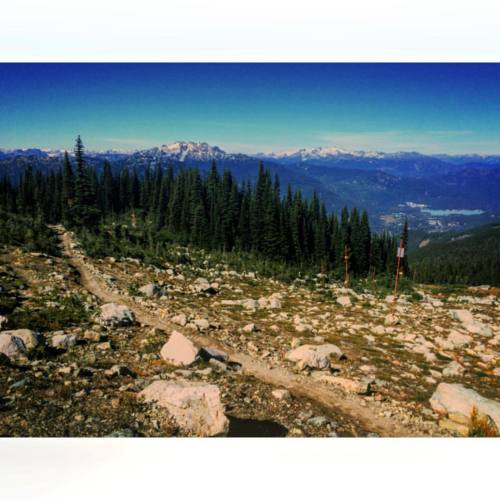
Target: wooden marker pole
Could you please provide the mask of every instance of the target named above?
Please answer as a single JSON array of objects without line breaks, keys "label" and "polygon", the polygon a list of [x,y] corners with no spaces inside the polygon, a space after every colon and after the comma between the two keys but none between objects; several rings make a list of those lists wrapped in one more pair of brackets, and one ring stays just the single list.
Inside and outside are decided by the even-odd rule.
[{"label": "wooden marker pole", "polygon": [[349,253],[347,245],[345,245],[344,253],[345,269],[345,276],[344,285],[347,289],[348,288],[349,284]]},{"label": "wooden marker pole", "polygon": [[404,252],[403,239],[402,240],[401,238],[399,247],[397,253],[397,265],[395,277],[394,295],[396,296],[397,295],[398,283],[400,268],[401,260],[404,256]]}]

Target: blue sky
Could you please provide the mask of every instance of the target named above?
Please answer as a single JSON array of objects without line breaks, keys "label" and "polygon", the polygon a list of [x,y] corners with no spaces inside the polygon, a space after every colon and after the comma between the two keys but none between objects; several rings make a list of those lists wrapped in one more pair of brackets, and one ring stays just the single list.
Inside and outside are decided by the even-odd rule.
[{"label": "blue sky", "polygon": [[205,141],[231,151],[251,152],[295,149],[301,147],[334,146],[343,148],[386,151],[415,150],[426,153],[500,153],[500,64],[151,64],[0,64],[0,147],[71,148],[76,135],[80,133],[88,149],[126,149],[146,148],[178,140]]}]

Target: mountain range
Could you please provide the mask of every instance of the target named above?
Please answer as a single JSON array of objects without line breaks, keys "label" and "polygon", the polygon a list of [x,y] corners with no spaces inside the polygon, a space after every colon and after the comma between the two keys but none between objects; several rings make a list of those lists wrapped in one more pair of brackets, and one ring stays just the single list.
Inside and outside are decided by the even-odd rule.
[{"label": "mountain range", "polygon": [[[255,179],[260,161],[279,177],[283,189],[289,183],[294,189],[300,188],[307,197],[316,191],[329,210],[339,211],[343,205],[367,208],[375,228],[396,228],[406,216],[418,229],[440,231],[465,229],[500,219],[500,155],[428,155],[415,152],[388,153],[364,151],[349,151],[335,147],[303,149],[282,153],[260,153],[253,155],[226,152],[220,148],[204,143],[178,141],[157,147],[129,152],[113,151],[87,151],[87,162],[99,170],[104,160],[110,161],[114,169],[135,168],[139,174],[147,167],[154,168],[157,164],[165,168],[170,161],[177,169],[192,165],[206,171],[214,159],[220,169],[229,168],[239,181]],[[15,180],[27,165],[44,171],[60,168],[64,151],[31,148],[11,150],[0,149],[0,177],[7,176]]]}]

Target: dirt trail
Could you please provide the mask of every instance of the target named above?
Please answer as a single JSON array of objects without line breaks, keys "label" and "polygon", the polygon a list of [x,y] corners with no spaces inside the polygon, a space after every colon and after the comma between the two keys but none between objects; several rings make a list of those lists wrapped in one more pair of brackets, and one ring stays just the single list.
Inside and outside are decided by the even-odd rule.
[{"label": "dirt trail", "polygon": [[340,393],[311,380],[304,376],[295,374],[284,368],[271,367],[264,362],[255,359],[248,355],[233,350],[208,337],[195,334],[156,316],[145,310],[136,303],[124,296],[111,292],[104,283],[91,273],[83,260],[73,248],[71,235],[61,226],[54,227],[61,239],[64,254],[80,274],[82,285],[90,292],[105,302],[112,302],[124,304],[132,309],[138,321],[143,324],[157,327],[168,331],[174,329],[180,331],[201,347],[210,347],[222,350],[228,354],[231,360],[241,364],[243,373],[253,376],[263,382],[272,385],[285,388],[296,396],[314,401],[329,411],[343,414],[359,423],[367,432],[373,432],[385,437],[406,437],[419,435],[415,431],[404,426],[393,419],[382,417],[374,413],[371,409],[360,404],[361,398],[347,399]]}]

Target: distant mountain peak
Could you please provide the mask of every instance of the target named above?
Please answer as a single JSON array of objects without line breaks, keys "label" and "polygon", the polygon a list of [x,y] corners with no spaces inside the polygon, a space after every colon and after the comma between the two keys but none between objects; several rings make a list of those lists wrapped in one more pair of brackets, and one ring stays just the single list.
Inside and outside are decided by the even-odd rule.
[{"label": "distant mountain peak", "polygon": [[385,154],[380,152],[364,151],[351,151],[334,146],[327,147],[301,148],[294,151],[289,151],[265,154],[258,154],[262,157],[273,158],[279,160],[292,160],[300,162],[304,162],[314,160],[326,160],[336,158],[354,157],[375,158],[380,158],[385,156]]}]

